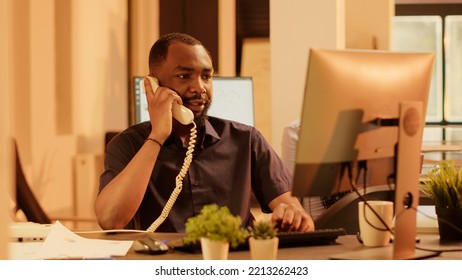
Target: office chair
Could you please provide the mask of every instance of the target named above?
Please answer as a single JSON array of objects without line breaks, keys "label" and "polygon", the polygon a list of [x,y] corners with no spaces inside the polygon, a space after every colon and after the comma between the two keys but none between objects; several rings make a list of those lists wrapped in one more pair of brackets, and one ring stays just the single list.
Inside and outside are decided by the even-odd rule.
[{"label": "office chair", "polygon": [[[361,200],[355,191],[344,196],[327,209],[314,221],[316,229],[340,228],[344,228],[348,234],[355,234],[359,232],[358,213],[358,202]],[[366,193],[364,194],[363,190],[360,190],[360,195],[361,193],[366,200],[379,200],[394,201],[395,192],[387,185],[380,185],[378,186],[370,186],[366,188]]]},{"label": "office chair", "polygon": [[28,221],[43,224],[51,224],[58,220],[62,222],[68,222],[67,226],[70,226],[76,228],[81,225],[78,223],[85,223],[87,227],[90,223],[92,229],[95,228],[96,221],[94,218],[90,218],[75,216],[49,216],[44,210],[37,199],[26,179],[23,170],[16,141],[14,141],[15,156],[16,178],[16,205],[14,211],[15,215],[18,211],[22,211]]},{"label": "office chair", "polygon": [[28,221],[33,222],[44,224],[50,224],[51,220],[44,211],[31,189],[24,175],[20,159],[17,144],[14,140],[15,155],[16,177],[16,212],[20,210],[24,213]]}]

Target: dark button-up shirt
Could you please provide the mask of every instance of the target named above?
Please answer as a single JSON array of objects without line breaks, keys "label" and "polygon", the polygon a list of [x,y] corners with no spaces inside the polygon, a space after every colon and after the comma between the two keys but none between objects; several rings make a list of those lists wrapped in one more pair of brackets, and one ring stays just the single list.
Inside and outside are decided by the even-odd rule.
[{"label": "dark button-up shirt", "polygon": [[[270,212],[268,203],[281,194],[290,190],[291,175],[279,157],[256,128],[235,122],[212,117],[208,117],[205,126],[205,131],[203,139],[197,139],[198,143],[193,154],[193,159],[188,172],[183,181],[183,189],[176,201],[168,217],[157,231],[178,232],[184,232],[187,218],[197,215],[205,204],[215,203],[221,206],[227,206],[234,215],[241,215],[244,227],[250,220],[250,198],[252,189],[264,212]],[[175,186],[175,179],[183,163],[186,151],[179,138],[172,134],[162,146],[155,165],[143,200],[135,216],[126,228],[147,229],[159,215]],[[116,176],[118,175],[140,149],[152,129],[149,121],[130,127],[112,139],[105,149],[105,170],[100,178],[100,191]]]}]

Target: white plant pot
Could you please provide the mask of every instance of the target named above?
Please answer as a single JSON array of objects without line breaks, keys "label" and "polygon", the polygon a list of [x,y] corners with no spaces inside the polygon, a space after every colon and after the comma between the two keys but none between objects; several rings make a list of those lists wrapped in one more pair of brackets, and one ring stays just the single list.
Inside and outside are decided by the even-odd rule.
[{"label": "white plant pot", "polygon": [[271,239],[256,239],[252,237],[249,238],[249,243],[251,258],[253,260],[276,260],[278,251],[278,241],[279,241],[277,237],[275,237]]},{"label": "white plant pot", "polygon": [[228,242],[218,241],[211,240],[207,238],[201,238],[201,248],[204,261],[205,260],[228,260],[229,244]]}]

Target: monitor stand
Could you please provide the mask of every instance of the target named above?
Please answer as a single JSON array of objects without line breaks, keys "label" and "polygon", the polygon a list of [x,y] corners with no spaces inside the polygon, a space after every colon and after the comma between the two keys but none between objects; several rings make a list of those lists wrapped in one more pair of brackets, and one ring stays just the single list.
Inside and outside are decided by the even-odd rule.
[{"label": "monitor stand", "polygon": [[422,102],[401,102],[400,107],[398,142],[397,161],[397,174],[395,204],[395,225],[394,244],[387,247],[372,248],[331,256],[332,259],[354,259],[358,260],[365,259],[420,259],[434,256],[438,253],[428,251],[416,250],[415,246],[416,230],[416,213],[419,200],[419,178],[421,166],[421,162],[420,158],[423,127],[419,127],[424,121],[422,113]]},{"label": "monitor stand", "polygon": [[399,258],[394,257],[394,253],[395,249],[393,245],[385,247],[373,248],[369,248],[365,247],[363,250],[356,251],[334,255],[329,256],[330,259],[337,260],[411,260],[424,259],[437,256],[440,254],[437,252],[427,251],[415,249],[412,254],[404,255]]}]

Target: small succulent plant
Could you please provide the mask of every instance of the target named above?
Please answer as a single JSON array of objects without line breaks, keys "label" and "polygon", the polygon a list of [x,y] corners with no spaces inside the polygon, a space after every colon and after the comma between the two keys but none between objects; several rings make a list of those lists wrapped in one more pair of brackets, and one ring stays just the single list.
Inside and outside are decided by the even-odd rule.
[{"label": "small succulent plant", "polygon": [[270,239],[275,237],[277,232],[277,230],[271,222],[262,220],[256,222],[251,226],[248,227],[249,232],[251,237],[253,237],[256,239]]},{"label": "small succulent plant", "polygon": [[210,240],[229,242],[232,248],[234,248],[245,241],[248,236],[248,231],[244,228],[241,227],[241,220],[240,216],[234,216],[226,206],[220,207],[214,203],[209,205],[205,205],[197,216],[189,218],[185,225],[187,234],[182,241],[186,244],[194,244],[199,241],[201,237],[212,239]]}]

